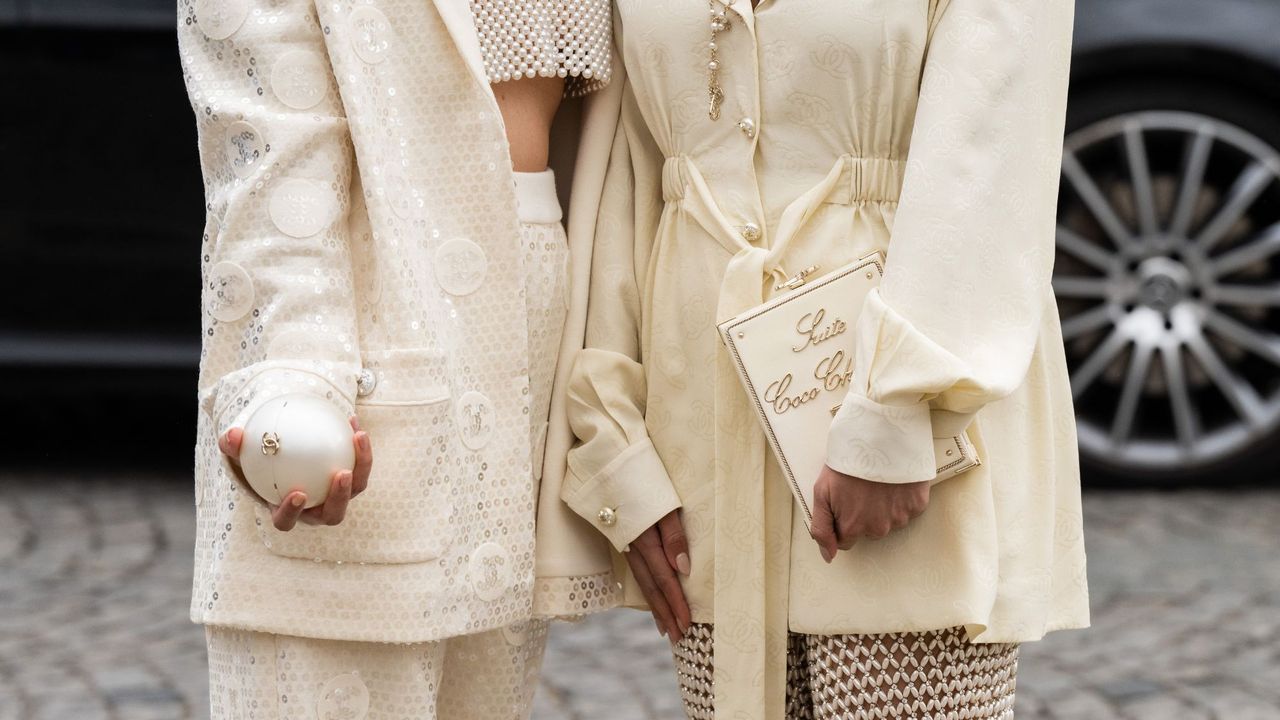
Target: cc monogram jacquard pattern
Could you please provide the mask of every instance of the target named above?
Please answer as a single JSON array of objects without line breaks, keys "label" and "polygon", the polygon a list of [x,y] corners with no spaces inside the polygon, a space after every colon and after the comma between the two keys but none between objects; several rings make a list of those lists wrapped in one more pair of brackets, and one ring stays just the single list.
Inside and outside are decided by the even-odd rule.
[{"label": "cc monogram jacquard pattern", "polygon": [[[786,629],[817,635],[926,631],[962,625],[976,643],[1013,643],[1089,623],[1074,417],[1059,324],[1049,279],[1073,18],[1071,0],[874,0],[801,2],[733,0],[714,39],[723,101],[719,120],[708,118],[707,43],[711,35],[706,5],[620,0],[615,7],[616,83],[622,82],[621,115],[598,213],[587,334],[569,389],[571,422],[581,442],[572,452],[563,498],[619,549],[669,510],[680,505],[691,543],[692,575],[682,580],[696,622],[715,622],[717,716],[778,717],[784,708]],[[826,273],[875,249],[886,254],[884,282],[858,317],[839,317],[859,343],[845,401],[828,438],[828,465],[881,483],[926,480],[933,474],[932,438],[967,424],[984,465],[933,487],[929,509],[905,529],[823,562],[768,450],[716,332],[716,324],[774,295],[772,272],[790,276],[811,265]],[[644,606],[638,587],[628,581],[626,604]]]},{"label": "cc monogram jacquard pattern", "polygon": [[[195,113],[206,189],[207,222],[203,246],[204,314],[196,465],[199,525],[191,616],[198,622],[300,636],[383,642],[420,642],[503,627],[527,618],[532,610],[536,480],[531,457],[546,411],[547,383],[556,357],[544,309],[531,319],[525,288],[553,293],[565,269],[532,253],[521,240],[505,133],[478,59],[477,39],[464,3],[391,0],[314,3],[309,0],[178,0],[178,38],[187,87]],[[357,416],[373,441],[375,461],[369,485],[338,527],[300,526],[285,534],[271,527],[268,507],[236,482],[216,447],[217,435],[241,423],[259,403],[288,391],[310,392]],[[583,612],[578,596],[546,600],[548,606]],[[541,345],[530,359],[530,325]]]}]

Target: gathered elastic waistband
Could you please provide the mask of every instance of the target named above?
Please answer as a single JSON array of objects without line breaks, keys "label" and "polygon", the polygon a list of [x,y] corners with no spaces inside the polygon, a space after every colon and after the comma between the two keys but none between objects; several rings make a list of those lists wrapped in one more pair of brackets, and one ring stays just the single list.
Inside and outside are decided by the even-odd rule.
[{"label": "gathered elastic waistband", "polygon": [[518,219],[522,222],[536,224],[556,223],[562,219],[562,211],[556,190],[554,175],[552,169],[548,168],[539,172],[514,172]]},{"label": "gathered elastic waistband", "polygon": [[[878,157],[859,157],[845,154],[838,159],[843,165],[840,177],[825,202],[845,204],[855,204],[861,202],[897,202],[905,174],[906,160]],[[665,158],[663,170],[663,199],[670,202],[682,199],[685,195],[688,181],[685,163],[693,161],[688,155],[678,155]]]}]

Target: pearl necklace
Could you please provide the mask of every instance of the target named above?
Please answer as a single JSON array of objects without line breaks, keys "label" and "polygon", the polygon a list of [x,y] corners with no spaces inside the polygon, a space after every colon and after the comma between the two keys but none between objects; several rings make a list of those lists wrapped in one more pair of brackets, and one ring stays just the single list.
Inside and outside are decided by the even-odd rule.
[{"label": "pearl necklace", "polygon": [[713,121],[718,119],[724,98],[724,93],[719,82],[719,74],[718,45],[716,41],[718,34],[729,29],[729,20],[726,10],[729,4],[721,0],[710,0],[710,24],[711,36],[708,46],[709,51],[708,72],[708,116]]}]

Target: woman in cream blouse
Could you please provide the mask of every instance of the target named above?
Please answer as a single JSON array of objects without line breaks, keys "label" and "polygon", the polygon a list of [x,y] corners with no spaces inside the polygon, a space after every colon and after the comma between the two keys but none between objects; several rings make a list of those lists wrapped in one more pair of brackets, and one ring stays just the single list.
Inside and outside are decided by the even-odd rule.
[{"label": "woman in cream blouse", "polygon": [[[769,0],[617,0],[614,21],[619,112],[598,212],[584,219],[596,230],[585,339],[569,385],[568,417],[580,442],[571,452],[561,497],[627,558],[626,605],[651,608],[661,631],[673,640],[686,708],[693,718],[874,717],[1011,717],[1018,644],[1089,623],[1074,420],[1050,272],[1073,14],[1072,0]],[[828,437],[828,467],[820,481],[813,539],[767,448],[716,332],[716,324],[774,295],[772,277],[815,265],[832,270],[875,249],[887,253],[885,276],[852,329],[859,343],[851,387]],[[984,464],[929,488],[935,466],[931,440],[967,427]]]}]

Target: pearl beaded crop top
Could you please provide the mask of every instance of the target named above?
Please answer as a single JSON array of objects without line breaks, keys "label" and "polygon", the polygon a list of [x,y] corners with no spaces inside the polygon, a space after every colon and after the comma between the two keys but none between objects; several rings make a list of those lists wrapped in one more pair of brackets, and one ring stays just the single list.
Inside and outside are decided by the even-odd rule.
[{"label": "pearl beaded crop top", "polygon": [[611,75],[612,10],[610,0],[471,0],[470,4],[479,38],[486,72],[491,83],[536,77],[561,77],[566,79],[565,96],[582,95],[603,87]]}]

